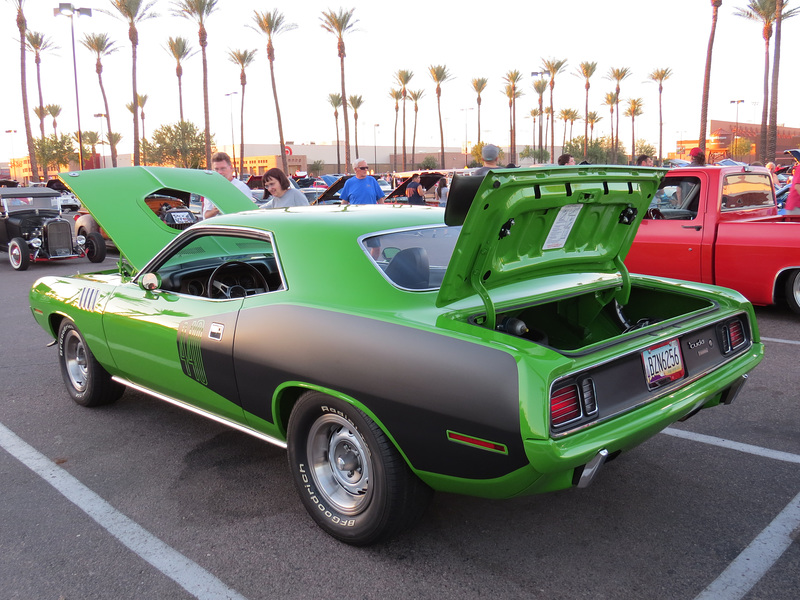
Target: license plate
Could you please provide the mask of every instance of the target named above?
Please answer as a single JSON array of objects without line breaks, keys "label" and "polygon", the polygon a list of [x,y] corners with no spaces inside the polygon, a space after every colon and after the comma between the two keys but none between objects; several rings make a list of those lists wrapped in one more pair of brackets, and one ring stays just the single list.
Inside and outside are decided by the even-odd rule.
[{"label": "license plate", "polygon": [[685,373],[678,339],[674,339],[666,343],[646,349],[641,353],[646,382],[650,391],[682,378]]}]

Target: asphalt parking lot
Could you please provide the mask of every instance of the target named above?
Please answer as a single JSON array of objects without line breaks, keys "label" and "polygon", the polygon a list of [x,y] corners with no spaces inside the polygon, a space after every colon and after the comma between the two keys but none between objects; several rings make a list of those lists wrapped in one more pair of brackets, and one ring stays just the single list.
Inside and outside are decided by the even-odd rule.
[{"label": "asphalt parking lot", "polygon": [[296,497],[282,450],[130,390],[113,406],[89,410],[73,404],[64,389],[51,340],[31,319],[26,292],[38,276],[96,269],[87,261],[35,264],[26,272],[14,272],[3,255],[0,259],[0,390],[0,597],[11,599],[116,599],[413,598],[459,599],[484,597],[570,599],[747,599],[796,600],[800,586],[800,391],[797,358],[800,347],[800,318],[783,307],[758,308],[757,316],[768,354],[733,405],[707,410],[613,461],[590,488],[495,502],[439,493],[418,527],[391,541],[369,548],[351,548],[328,537],[315,526]]}]

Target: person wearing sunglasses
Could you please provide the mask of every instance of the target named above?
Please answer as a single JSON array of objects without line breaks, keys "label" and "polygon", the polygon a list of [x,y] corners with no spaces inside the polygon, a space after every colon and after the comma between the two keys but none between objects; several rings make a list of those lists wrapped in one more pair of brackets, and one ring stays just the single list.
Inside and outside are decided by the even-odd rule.
[{"label": "person wearing sunglasses", "polygon": [[368,175],[369,168],[366,159],[356,159],[353,164],[355,176],[348,179],[345,183],[340,194],[342,204],[380,204],[384,203],[385,195],[374,177]]}]

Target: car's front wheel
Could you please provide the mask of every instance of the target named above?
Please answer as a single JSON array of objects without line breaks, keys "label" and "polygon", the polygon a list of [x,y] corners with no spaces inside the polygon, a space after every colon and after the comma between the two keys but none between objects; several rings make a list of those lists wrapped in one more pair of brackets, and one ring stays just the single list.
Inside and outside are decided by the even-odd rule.
[{"label": "car's front wheel", "polygon": [[90,262],[97,263],[103,262],[106,257],[106,249],[105,242],[102,236],[99,232],[90,232],[86,237],[86,254]]},{"label": "car's front wheel", "polygon": [[125,386],[113,381],[110,375],[94,357],[83,336],[72,321],[64,319],[59,328],[58,337],[59,359],[63,379],[71,397],[77,404],[87,407],[94,407],[112,403],[118,399],[124,392]]},{"label": "car's front wheel", "polygon": [[432,496],[432,490],[413,474],[391,442],[376,423],[360,410],[343,401],[318,392],[307,392],[299,399],[292,412],[288,426],[288,455],[294,481],[306,509],[320,527],[335,538],[353,545],[372,544],[412,525],[422,515]]},{"label": "car's front wheel", "polygon": [[9,243],[8,247],[9,259],[12,268],[18,271],[23,271],[28,269],[31,260],[30,255],[30,251],[26,241],[22,238],[17,237],[12,239]]}]

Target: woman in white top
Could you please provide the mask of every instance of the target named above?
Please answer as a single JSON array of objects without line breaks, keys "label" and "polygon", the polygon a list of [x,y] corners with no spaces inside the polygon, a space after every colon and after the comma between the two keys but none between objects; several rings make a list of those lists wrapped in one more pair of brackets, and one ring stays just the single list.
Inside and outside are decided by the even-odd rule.
[{"label": "woman in white top", "polygon": [[447,186],[447,179],[443,176],[439,181],[435,193],[435,197],[440,207],[446,206],[447,198],[449,190]]},{"label": "woman in white top", "polygon": [[272,196],[270,200],[263,205],[263,208],[281,208],[297,206],[308,206],[309,204],[304,194],[297,189],[291,187],[289,180],[282,170],[277,168],[271,168],[263,176],[264,189]]}]

